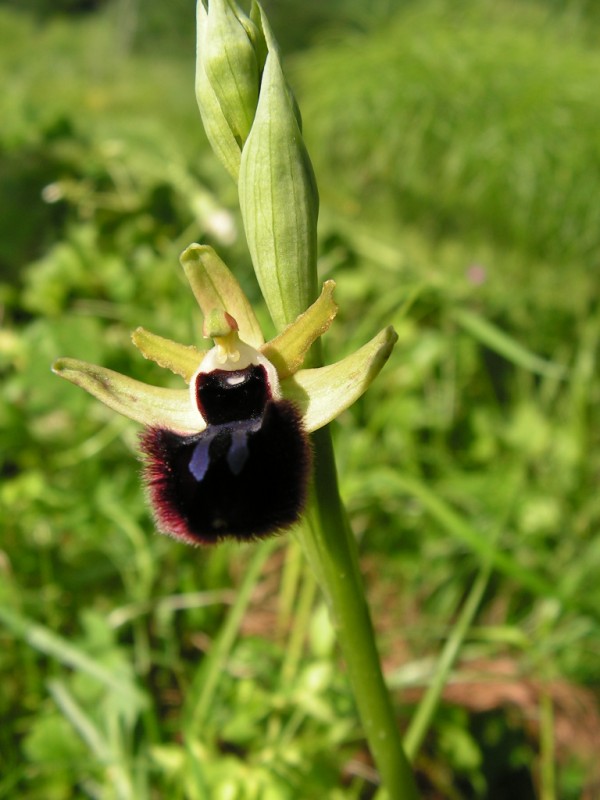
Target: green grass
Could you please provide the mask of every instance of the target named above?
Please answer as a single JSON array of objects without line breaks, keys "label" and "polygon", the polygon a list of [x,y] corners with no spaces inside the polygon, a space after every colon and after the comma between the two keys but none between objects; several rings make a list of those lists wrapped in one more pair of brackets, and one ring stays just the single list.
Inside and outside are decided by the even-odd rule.
[{"label": "green grass", "polygon": [[[399,333],[398,347],[378,382],[334,427],[340,479],[362,555],[400,725],[409,732],[424,798],[578,798],[593,780],[598,731],[598,662],[600,655],[599,524],[598,229],[594,216],[600,203],[598,22],[590,5],[494,3],[409,5],[387,24],[323,39],[290,61],[322,197],[321,270],[338,281],[339,318],[325,338],[329,358],[342,357],[390,321]],[[192,550],[155,534],[138,479],[137,429],[49,373],[51,360],[62,355],[84,358],[156,383],[177,381],[142,359],[129,344],[129,332],[139,324],[180,341],[198,341],[201,322],[177,267],[178,253],[192,240],[211,242],[235,268],[254,299],[258,299],[242,237],[230,243],[211,227],[217,211],[237,225],[232,187],[208,154],[193,99],[192,53],[155,59],[148,45],[107,58],[115,30],[111,13],[36,25],[29,16],[1,10],[0,68],[6,89],[0,98],[0,377],[0,678],[0,797],[57,800],[68,798],[369,798],[374,794],[357,719],[325,610],[293,540],[284,538],[267,547]],[[430,729],[408,727],[423,690],[443,684],[449,668],[449,683]],[[503,681],[489,677],[502,666],[510,670]]]},{"label": "green grass", "polygon": [[[386,224],[390,238],[399,228],[414,227],[438,241],[456,240],[486,260],[499,285],[508,270],[504,262],[518,254],[518,273],[509,263],[508,272],[528,297],[537,292],[539,271],[549,262],[564,283],[569,268],[585,273],[598,267],[599,237],[595,214],[599,201],[600,145],[594,133],[600,123],[600,108],[595,95],[600,76],[600,55],[585,42],[590,30],[567,25],[569,20],[549,18],[541,5],[523,9],[522,4],[462,3],[458,6],[431,2],[410,7],[382,30],[367,37],[358,35],[337,46],[321,46],[300,60],[296,72],[309,144],[314,152],[325,200],[343,213],[379,230]],[[581,299],[579,281],[572,281],[566,294],[544,268],[543,275],[557,297]],[[547,288],[539,287],[546,299]]]}]

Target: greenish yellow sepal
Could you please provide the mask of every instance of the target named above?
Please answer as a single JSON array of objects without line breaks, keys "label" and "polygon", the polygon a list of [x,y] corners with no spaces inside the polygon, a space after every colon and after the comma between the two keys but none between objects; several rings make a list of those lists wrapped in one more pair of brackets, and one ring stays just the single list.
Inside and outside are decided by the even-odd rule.
[{"label": "greenish yellow sepal", "polygon": [[56,361],[52,367],[55,373],[85,390],[116,412],[147,426],[155,426],[168,429],[183,434],[199,432],[207,426],[197,410],[189,402],[189,390],[176,390],[154,387],[127,377],[108,369],[74,359],[64,358]]},{"label": "greenish yellow sepal", "polygon": [[244,26],[228,0],[209,0],[207,20],[203,32],[199,55],[206,74],[214,91],[224,116],[236,141],[241,149],[251,128],[258,99],[259,69],[253,45]]},{"label": "greenish yellow sepal", "polygon": [[152,333],[139,326],[132,334],[132,342],[142,354],[146,358],[182,377],[189,383],[207,351],[199,349],[192,345],[187,346]]},{"label": "greenish yellow sepal", "polygon": [[314,341],[328,330],[337,313],[337,306],[333,299],[335,284],[334,280],[327,280],[324,285],[320,297],[302,314],[295,321],[289,325],[277,336],[262,347],[261,351],[276,368],[281,379],[288,377],[299,369],[303,363],[307,353]]},{"label": "greenish yellow sepal", "polygon": [[232,178],[237,182],[241,156],[241,144],[237,141],[225,115],[206,71],[202,57],[208,21],[208,16],[202,2],[198,0],[197,5],[197,50],[195,84],[196,97],[205,132],[212,149]]},{"label": "greenish yellow sepal", "polygon": [[239,198],[249,248],[259,284],[275,325],[280,330],[299,316],[316,298],[316,230],[318,211],[318,196],[311,163],[307,153],[276,51],[269,50],[264,69],[255,119],[242,153],[239,177]]},{"label": "greenish yellow sepal", "polygon": [[281,389],[283,396],[297,403],[302,412],[307,430],[311,432],[323,427],[351,405],[364,393],[375,378],[389,357],[398,336],[392,327],[388,327],[357,351],[340,361],[317,369],[302,370],[281,382]]},{"label": "greenish yellow sepal", "polygon": [[180,260],[197,301],[205,317],[219,309],[230,314],[237,321],[240,339],[258,349],[265,341],[257,319],[251,306],[234,276],[212,248],[206,245],[192,244],[180,255]]}]

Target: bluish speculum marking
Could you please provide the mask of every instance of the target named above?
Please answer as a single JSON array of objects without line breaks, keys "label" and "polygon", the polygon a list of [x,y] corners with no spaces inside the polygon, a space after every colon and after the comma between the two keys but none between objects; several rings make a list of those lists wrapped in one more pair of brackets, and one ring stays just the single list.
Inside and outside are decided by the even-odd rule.
[{"label": "bluish speculum marking", "polygon": [[202,481],[205,476],[210,464],[210,445],[214,437],[213,433],[206,430],[202,437],[197,443],[194,449],[189,465],[189,470],[197,481]]}]

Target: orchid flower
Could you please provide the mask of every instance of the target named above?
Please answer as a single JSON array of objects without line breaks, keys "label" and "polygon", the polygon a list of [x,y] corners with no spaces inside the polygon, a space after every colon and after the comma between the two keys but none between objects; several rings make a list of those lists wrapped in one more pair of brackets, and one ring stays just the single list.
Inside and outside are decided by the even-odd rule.
[{"label": "orchid flower", "polygon": [[300,519],[305,506],[312,454],[308,435],[330,422],[362,395],[388,358],[397,337],[392,328],[386,328],[356,352],[333,364],[319,368],[301,369],[312,343],[329,329],[338,309],[333,299],[334,281],[325,282],[320,297],[278,336],[266,343],[253,309],[234,276],[211,247],[193,244],[181,255],[181,262],[204,317],[204,337],[213,339],[215,345],[207,351],[176,343],[138,327],[132,341],[145,357],[180,375],[189,385],[187,389],[170,389],[147,385],[106,368],[69,358],[58,359],[52,368],[59,375],[86,390],[114,410],[146,426],[140,440],[146,480],[157,526],[161,531],[192,544],[212,544],[227,538],[245,540],[260,538],[289,528]]},{"label": "orchid flower", "polygon": [[213,544],[225,539],[250,540],[293,529],[321,585],[330,608],[367,738],[389,797],[416,800],[417,792],[382,671],[360,574],[356,545],[339,494],[333,449],[326,425],[363,394],[389,356],[397,336],[389,326],[357,351],[338,362],[323,367],[318,339],[327,331],[336,314],[333,281],[326,281],[318,297],[317,272],[317,225],[319,197],[296,100],[284,74],[277,44],[260,2],[252,0],[248,15],[232,0],[197,0],[196,96],[207,138],[216,156],[236,184],[246,240],[260,290],[278,335],[266,343],[253,310],[234,277],[211,247],[194,244],[185,250],[180,259],[204,317],[204,335],[215,343],[209,351],[176,343],[138,327],[132,340],[143,356],[178,374],[188,383],[188,388],[172,389],[150,386],[102,367],[67,358],[57,360],[54,372],[81,387],[118,412],[145,425],[140,441],[145,479],[157,526],[161,531],[192,544]]}]

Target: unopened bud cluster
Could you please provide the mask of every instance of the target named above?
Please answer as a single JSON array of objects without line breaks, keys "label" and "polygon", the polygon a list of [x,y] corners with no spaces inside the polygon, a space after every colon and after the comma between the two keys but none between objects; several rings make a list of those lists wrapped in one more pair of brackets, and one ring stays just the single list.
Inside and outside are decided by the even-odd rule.
[{"label": "unopened bud cluster", "polygon": [[259,284],[275,325],[281,330],[315,300],[317,290],[316,259],[316,230],[318,211],[318,195],[312,167],[302,137],[300,119],[292,93],[284,78],[277,47],[263,10],[255,0],[248,16],[231,0],[206,0],[207,6],[197,0],[197,45],[196,96],[208,139],[215,153],[238,185],[239,199],[249,248]]}]

